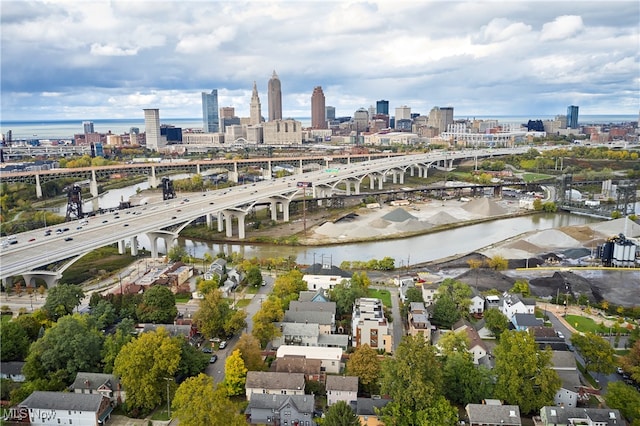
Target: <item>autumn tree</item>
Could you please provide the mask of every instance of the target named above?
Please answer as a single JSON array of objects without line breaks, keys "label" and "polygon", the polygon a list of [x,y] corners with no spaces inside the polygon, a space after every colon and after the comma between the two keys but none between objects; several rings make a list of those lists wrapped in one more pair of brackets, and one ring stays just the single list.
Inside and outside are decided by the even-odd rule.
[{"label": "autumn tree", "polygon": [[620,362],[623,369],[630,375],[632,379],[639,383],[640,383],[640,340],[636,340],[632,347],[630,349],[628,354],[620,358]]},{"label": "autumn tree", "polygon": [[446,357],[454,353],[467,353],[470,343],[469,337],[465,331],[456,332],[452,331],[443,334],[438,341],[437,345],[440,349],[441,354]]},{"label": "autumn tree", "polygon": [[177,316],[177,308],[175,304],[175,297],[169,288],[159,285],[152,286],[143,293],[143,298],[142,302],[137,309],[137,316],[141,322],[148,322],[156,324],[172,324]]},{"label": "autumn tree", "polygon": [[240,337],[235,347],[239,352],[248,371],[262,371],[266,368],[263,360],[259,341],[251,334],[243,333]]},{"label": "autumn tree", "polygon": [[217,275],[213,275],[211,279],[199,279],[196,286],[199,293],[205,295],[219,288],[220,287],[219,282],[220,277]]},{"label": "autumn tree", "polygon": [[247,314],[244,310],[236,309],[231,309],[225,320],[223,327],[225,334],[228,335],[235,334],[239,332],[247,326],[246,318]]},{"label": "autumn tree", "polygon": [[146,414],[162,403],[165,394],[166,378],[173,378],[179,366],[181,354],[180,344],[169,336],[168,332],[163,327],[159,327],[156,331],[146,332],[124,346],[116,358],[114,366],[114,374],[120,377],[122,384],[127,391],[127,397],[126,404],[129,411],[140,411]]},{"label": "autumn tree", "polygon": [[458,419],[457,410],[443,397],[443,386],[442,365],[438,359],[434,348],[420,336],[405,336],[396,351],[394,358],[386,359],[382,366],[381,385],[381,392],[390,396],[393,400],[382,409],[382,419],[385,425],[399,426],[420,425],[429,425],[452,426],[456,424]]},{"label": "autumn tree", "polygon": [[322,425],[325,426],[360,426],[360,421],[357,415],[345,401],[340,400],[331,406],[326,413]]},{"label": "autumn tree", "polygon": [[281,275],[276,278],[272,294],[281,299],[282,303],[283,309],[287,309],[291,300],[297,300],[300,292],[307,289],[307,283],[302,279],[303,275],[301,271],[297,270],[292,270],[284,274]]},{"label": "autumn tree", "polygon": [[370,395],[378,393],[379,389],[378,381],[380,376],[381,364],[376,351],[367,344],[356,347],[354,352],[350,355],[346,365],[347,374],[359,377],[359,386],[363,393]]},{"label": "autumn tree", "polygon": [[104,342],[102,351],[101,353],[103,365],[103,372],[110,375],[113,371],[115,360],[122,348],[128,343],[133,340],[134,323],[131,319],[125,318],[120,322],[116,328],[115,333],[107,335]]},{"label": "autumn tree", "polygon": [[631,386],[619,381],[618,381],[608,383],[607,392],[605,395],[605,400],[608,407],[620,410],[620,413],[635,426],[640,419],[640,392],[639,392]]},{"label": "autumn tree", "polygon": [[535,411],[546,405],[553,405],[554,397],[561,384],[560,379],[556,371],[551,368],[551,361],[552,353],[550,349],[540,350],[533,336],[527,332],[517,331],[506,331],[501,335],[500,340],[494,350],[495,362],[494,373],[497,379],[495,384],[494,397],[505,401],[509,404],[518,405],[522,413],[527,414]]},{"label": "autumn tree", "polygon": [[574,333],[571,338],[572,343],[582,356],[585,362],[585,369],[598,373],[609,374],[615,372],[615,352],[607,340],[590,332],[584,334]]},{"label": "autumn tree", "polygon": [[183,426],[199,426],[203,425],[214,426],[246,426],[246,418],[238,412],[234,403],[229,399],[223,386],[215,386],[213,379],[202,373],[197,376],[189,378],[180,384],[172,401],[173,415]]},{"label": "autumn tree", "polygon": [[200,307],[194,316],[194,321],[200,331],[205,337],[210,338],[225,335],[225,323],[231,311],[228,301],[224,299],[220,290],[216,289],[206,294],[200,302]]},{"label": "autumn tree", "polygon": [[225,384],[228,396],[233,396],[242,394],[245,388],[247,369],[238,349],[235,349],[231,355],[226,359],[225,366]]},{"label": "autumn tree", "polygon": [[529,284],[526,280],[522,279],[517,279],[512,288],[508,292],[516,294],[520,294],[524,297],[529,297],[530,295],[530,291]]},{"label": "autumn tree", "polygon": [[46,330],[43,336],[31,345],[23,371],[27,380],[47,379],[51,377],[57,378],[67,385],[72,384],[78,371],[93,372],[101,371],[100,365],[101,361],[101,350],[103,342],[103,335],[95,328],[94,323],[90,317],[78,314],[63,316],[51,328]]},{"label": "autumn tree", "polygon": [[84,297],[84,293],[79,285],[59,284],[49,289],[47,297],[43,308],[51,319],[56,320],[62,316],[71,314],[76,307],[80,305],[80,303]]},{"label": "autumn tree", "polygon": [[505,331],[509,329],[509,319],[498,309],[492,308],[486,310],[484,314],[485,324],[487,328],[491,331],[496,338],[499,338],[501,334]]},{"label": "autumn tree", "polygon": [[496,255],[491,258],[487,259],[486,263],[488,267],[497,271],[502,271],[507,269],[508,267],[508,260],[503,257],[504,256],[498,255]]},{"label": "autumn tree", "polygon": [[284,312],[281,300],[275,296],[271,296],[263,302],[260,309],[254,316],[252,334],[260,343],[261,347],[265,347],[269,341],[278,336],[280,332],[275,323],[281,321],[284,317]]}]

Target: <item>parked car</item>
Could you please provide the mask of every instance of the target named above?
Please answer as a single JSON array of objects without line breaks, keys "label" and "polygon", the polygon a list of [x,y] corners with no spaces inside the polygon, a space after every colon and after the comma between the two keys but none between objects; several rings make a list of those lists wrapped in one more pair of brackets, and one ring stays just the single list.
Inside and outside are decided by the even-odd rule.
[{"label": "parked car", "polygon": [[212,355],[209,362],[211,363],[215,363],[217,361],[218,357],[218,356],[214,354],[215,355]]},{"label": "parked car", "polygon": [[204,347],[203,349],[202,347],[202,352],[205,353],[212,353],[212,351],[211,347]]},{"label": "parked car", "polygon": [[224,349],[226,347],[227,343],[226,341],[222,341],[221,343],[220,341],[219,348],[220,349]]}]

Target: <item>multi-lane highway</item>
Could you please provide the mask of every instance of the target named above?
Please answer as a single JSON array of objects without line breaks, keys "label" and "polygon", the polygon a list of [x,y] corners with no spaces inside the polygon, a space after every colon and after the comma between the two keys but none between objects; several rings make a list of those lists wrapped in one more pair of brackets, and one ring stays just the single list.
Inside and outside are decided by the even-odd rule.
[{"label": "multi-lane highway", "polygon": [[402,173],[412,166],[419,165],[426,167],[438,161],[450,161],[464,158],[483,157],[526,152],[529,147],[517,148],[450,152],[442,152],[394,157],[339,166],[328,172],[324,170],[310,172],[207,192],[192,197],[188,200],[176,199],[139,206],[115,213],[109,213],[92,217],[82,226],[79,221],[68,222],[58,226],[46,228],[52,231],[47,237],[45,228],[15,235],[16,243],[10,245],[5,237],[0,253],[0,279],[22,274],[53,262],[74,257],[106,245],[129,239],[138,235],[161,230],[167,227],[184,225],[207,214],[214,214],[229,209],[245,208],[257,202],[277,198],[291,198],[302,189],[297,187],[297,182],[309,182],[312,187],[334,188],[341,181],[349,180],[360,181],[368,175],[377,174],[384,176],[390,173]]}]

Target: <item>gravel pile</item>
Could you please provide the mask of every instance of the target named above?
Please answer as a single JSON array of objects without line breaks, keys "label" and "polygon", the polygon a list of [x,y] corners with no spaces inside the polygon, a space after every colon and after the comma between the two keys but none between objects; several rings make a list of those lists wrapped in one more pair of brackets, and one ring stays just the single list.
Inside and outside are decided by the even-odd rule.
[{"label": "gravel pile", "polygon": [[465,204],[462,208],[467,211],[480,215],[485,216],[498,216],[507,214],[508,212],[506,209],[488,198],[482,197],[470,201]]},{"label": "gravel pile", "polygon": [[459,222],[459,219],[446,212],[441,211],[432,216],[427,218],[426,221],[436,226],[439,225],[445,225],[450,223]]},{"label": "gravel pile", "polygon": [[398,208],[386,214],[381,218],[388,221],[397,222],[403,222],[410,219],[418,219],[409,213],[405,210],[401,208]]},{"label": "gravel pile", "polygon": [[[617,235],[621,233],[625,233],[625,236],[635,238],[640,236],[640,225],[627,218],[622,218],[590,225],[591,228],[597,232],[603,234],[607,237]],[[626,227],[626,233],[624,232]]]},{"label": "gravel pile", "polygon": [[553,229],[547,229],[549,230],[544,230],[531,235],[525,238],[526,241],[532,244],[550,248],[566,248],[581,247],[582,243],[566,234],[564,232]]}]

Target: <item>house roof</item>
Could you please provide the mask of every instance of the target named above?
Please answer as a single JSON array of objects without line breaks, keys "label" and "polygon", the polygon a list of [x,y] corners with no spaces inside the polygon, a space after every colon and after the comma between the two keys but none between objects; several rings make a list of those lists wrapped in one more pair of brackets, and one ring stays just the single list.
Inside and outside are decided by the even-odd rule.
[{"label": "house roof", "polygon": [[141,324],[143,327],[143,332],[155,331],[162,326],[168,332],[170,336],[189,336],[192,328],[191,325],[186,325],[164,324],[152,324],[147,323]]},{"label": "house roof", "polygon": [[570,352],[566,351],[552,351],[552,364],[554,369],[573,370],[577,370],[576,360],[574,355]]},{"label": "house roof", "polygon": [[292,395],[270,394],[253,394],[245,412],[248,415],[252,409],[273,409],[278,411],[280,410],[289,403],[293,405],[299,413],[313,413],[315,401],[314,395]]},{"label": "house roof", "polygon": [[326,377],[326,387],[325,385],[327,391],[332,390],[358,392],[358,376],[340,376],[330,375]]},{"label": "house roof", "polygon": [[471,424],[478,423],[486,425],[501,425],[518,426],[522,425],[520,415],[519,407],[516,405],[497,405],[475,404],[468,404],[465,408]]},{"label": "house roof", "polygon": [[288,311],[295,312],[329,312],[335,315],[336,309],[336,302],[316,302],[308,301],[304,302],[300,301],[291,301],[289,307]]},{"label": "house roof", "polygon": [[380,409],[387,405],[392,399],[372,398],[357,398],[356,405],[356,414],[360,416],[377,416],[375,409]]},{"label": "house roof", "polygon": [[34,409],[67,410],[90,412],[98,412],[102,403],[104,396],[99,394],[89,394],[65,392],[41,391],[35,391],[18,405]]},{"label": "house roof", "polygon": [[99,373],[78,372],[74,381],[70,388],[75,389],[97,389],[103,385],[115,391],[119,386],[120,382],[116,375]]},{"label": "house roof", "polygon": [[316,337],[320,335],[319,327],[317,323],[303,323],[283,322],[278,323],[281,330],[283,336],[291,335],[300,336],[307,336]]},{"label": "house roof", "polygon": [[292,373],[315,374],[319,374],[321,371],[321,367],[322,361],[317,359],[308,359],[303,356],[293,356],[287,356],[274,360],[275,368],[276,372]]},{"label": "house roof", "polygon": [[537,326],[531,327],[530,326],[529,331],[533,333],[535,340],[550,340],[548,339],[555,340],[559,341],[563,339],[558,338],[554,329],[550,327],[547,327],[540,325]]},{"label": "house roof", "polygon": [[349,344],[349,336],[345,334],[327,334],[321,333],[318,337],[318,346],[329,347],[333,347],[346,348]]},{"label": "house roof", "polygon": [[0,372],[1,374],[14,376],[22,374],[22,369],[26,362],[16,361],[10,361],[8,362],[0,362]]},{"label": "house roof", "polygon": [[605,425],[610,426],[614,425],[619,426],[625,424],[622,420],[619,410],[615,409],[581,408],[562,407],[552,406],[543,406],[540,411],[542,417],[546,418],[548,423],[563,424],[568,424],[569,419],[590,419],[595,422],[600,422]]},{"label": "house roof", "polygon": [[340,268],[333,265],[323,265],[319,263],[315,263],[310,266],[303,271],[305,275],[318,275],[339,276],[343,278],[352,278],[352,273],[345,271]]},{"label": "house roof", "polygon": [[343,351],[341,348],[320,347],[286,345],[282,345],[277,348],[276,357],[279,358],[290,355],[301,355],[311,359],[328,360],[333,360],[340,361],[342,357]]},{"label": "house roof", "polygon": [[512,318],[512,322],[516,325],[522,327],[540,326],[543,325],[543,320],[535,316],[535,314],[516,313]]},{"label": "house roof", "polygon": [[579,375],[577,370],[572,371],[564,370],[559,370],[561,371],[556,370],[557,373],[561,381],[561,385],[564,389],[572,391],[577,392],[580,387],[582,386]]},{"label": "house roof", "polygon": [[246,378],[246,388],[279,389],[287,389],[302,390],[305,388],[304,373],[265,372],[255,371],[248,371]]},{"label": "house roof", "polygon": [[301,302],[326,302],[329,300],[325,296],[323,288],[316,290],[305,290],[300,292],[298,299]]},{"label": "house roof", "polygon": [[334,314],[328,311],[324,312],[318,311],[296,311],[286,310],[284,317],[284,322],[301,323],[313,323],[323,325],[332,325],[334,322]]},{"label": "house roof", "polygon": [[424,303],[425,302],[410,302],[410,309],[408,309],[412,312],[419,311],[426,311],[426,309]]}]

